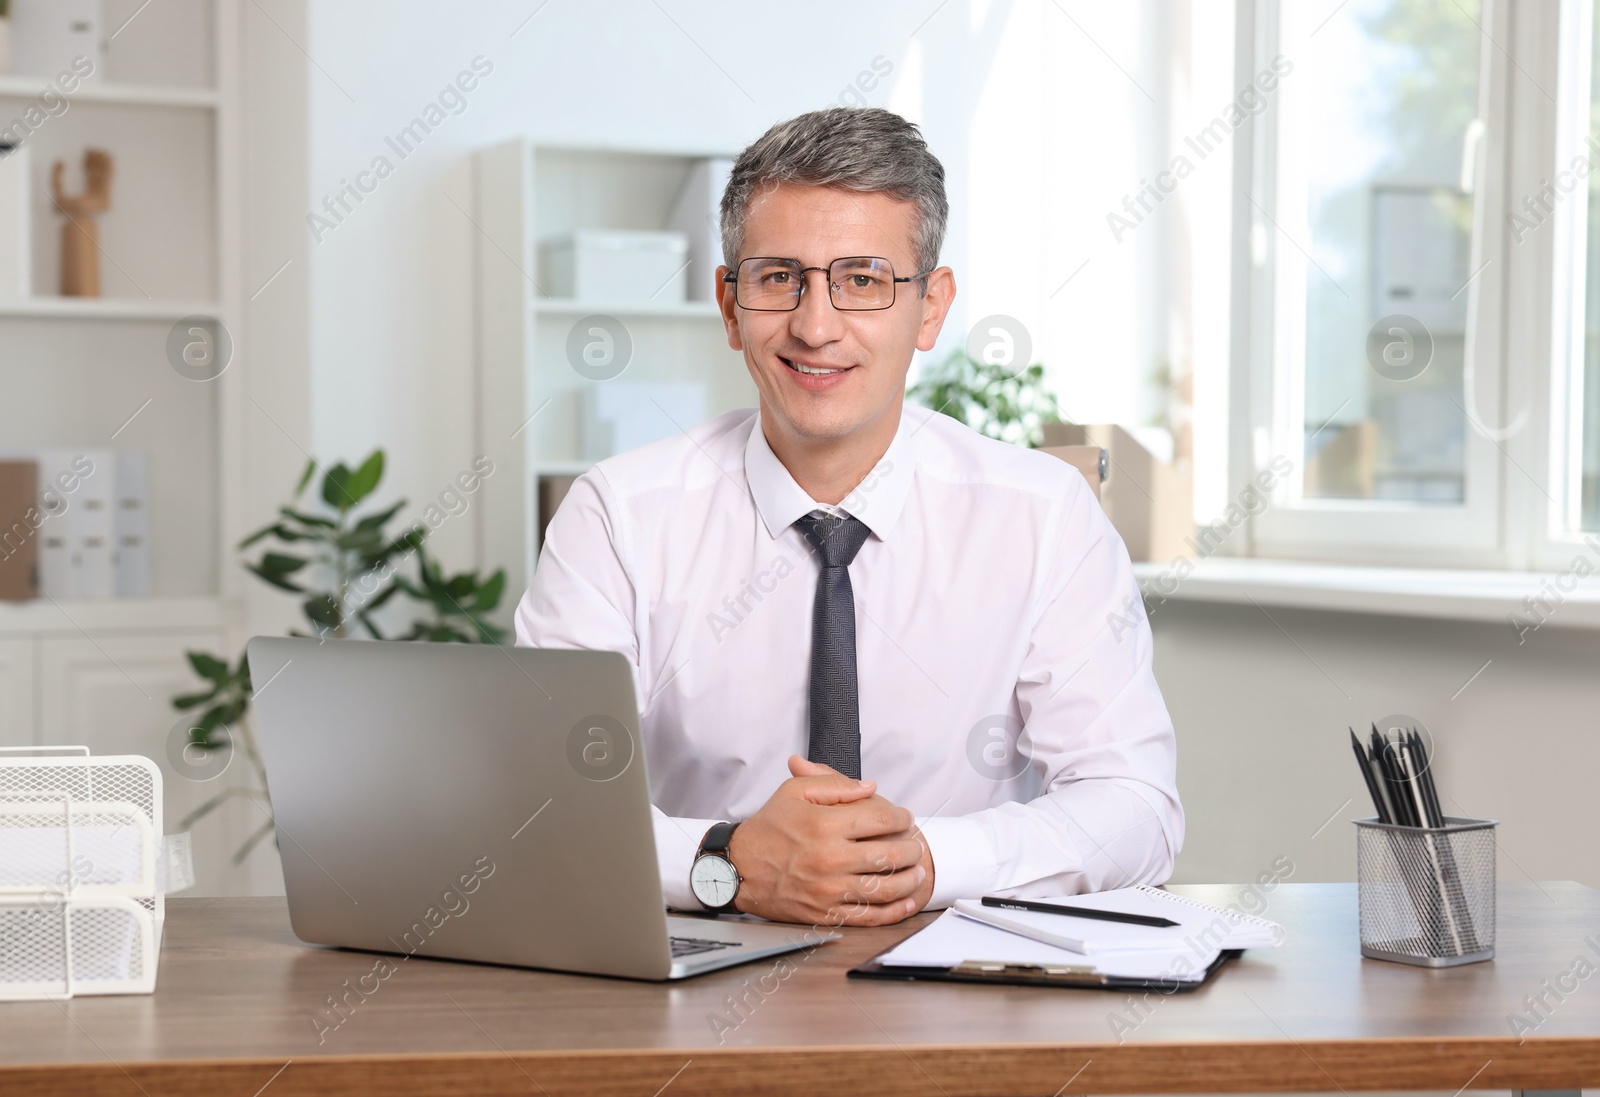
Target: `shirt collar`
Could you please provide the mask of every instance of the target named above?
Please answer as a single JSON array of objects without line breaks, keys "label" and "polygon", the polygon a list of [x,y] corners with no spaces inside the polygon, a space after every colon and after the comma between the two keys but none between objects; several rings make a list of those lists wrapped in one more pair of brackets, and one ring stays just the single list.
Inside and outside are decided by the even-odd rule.
[{"label": "shirt collar", "polygon": [[[915,470],[916,452],[914,436],[922,421],[913,422],[908,408],[902,407],[897,431],[883,457],[837,508],[862,521],[880,540],[886,540],[905,505]],[[792,475],[772,451],[764,435],[760,413],[754,418],[745,453],[745,471],[753,500],[772,538],[779,537],[802,516],[813,510],[835,510],[815,501],[797,484]]]}]

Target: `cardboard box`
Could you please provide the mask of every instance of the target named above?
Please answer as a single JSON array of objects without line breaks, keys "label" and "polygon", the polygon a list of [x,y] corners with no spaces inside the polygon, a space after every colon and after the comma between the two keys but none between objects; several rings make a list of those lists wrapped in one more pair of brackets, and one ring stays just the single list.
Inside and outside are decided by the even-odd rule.
[{"label": "cardboard box", "polygon": [[1101,493],[1101,502],[1111,522],[1121,536],[1133,561],[1167,563],[1181,555],[1191,555],[1192,549],[1185,539],[1194,533],[1192,479],[1188,472],[1162,462],[1119,425],[1044,424],[1044,447],[1090,445],[1108,451],[1109,473]]}]

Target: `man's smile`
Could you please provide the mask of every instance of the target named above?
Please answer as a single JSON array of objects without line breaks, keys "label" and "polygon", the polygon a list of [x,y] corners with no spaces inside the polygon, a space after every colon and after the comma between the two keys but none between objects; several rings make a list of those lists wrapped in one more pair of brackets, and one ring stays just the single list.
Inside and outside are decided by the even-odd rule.
[{"label": "man's smile", "polygon": [[794,358],[789,358],[779,355],[778,359],[786,366],[788,371],[800,386],[809,390],[816,391],[831,387],[841,382],[845,376],[854,370],[855,366],[837,366]]}]

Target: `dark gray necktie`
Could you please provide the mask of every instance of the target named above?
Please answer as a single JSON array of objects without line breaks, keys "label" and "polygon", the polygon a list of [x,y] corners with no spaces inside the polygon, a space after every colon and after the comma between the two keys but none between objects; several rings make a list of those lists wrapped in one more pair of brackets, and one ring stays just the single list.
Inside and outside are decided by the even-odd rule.
[{"label": "dark gray necktie", "polygon": [[854,602],[848,568],[870,532],[859,519],[813,511],[796,522],[817,555],[821,566],[814,603],[809,695],[809,758],[854,779],[860,779],[860,738]]}]

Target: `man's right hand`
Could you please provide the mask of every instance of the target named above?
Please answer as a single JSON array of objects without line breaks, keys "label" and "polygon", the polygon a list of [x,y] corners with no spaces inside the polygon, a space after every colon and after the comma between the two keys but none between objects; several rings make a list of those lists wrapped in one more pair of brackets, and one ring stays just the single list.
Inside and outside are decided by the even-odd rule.
[{"label": "man's right hand", "polygon": [[[911,813],[876,795],[875,782],[853,780],[835,772],[793,777],[783,783],[757,812],[737,827],[728,854],[743,880],[734,906],[740,911],[773,920],[818,925],[882,925],[900,921],[918,909],[912,896],[927,877],[922,842],[908,834],[914,825]],[[789,759],[792,774],[815,768],[797,755]]]}]

